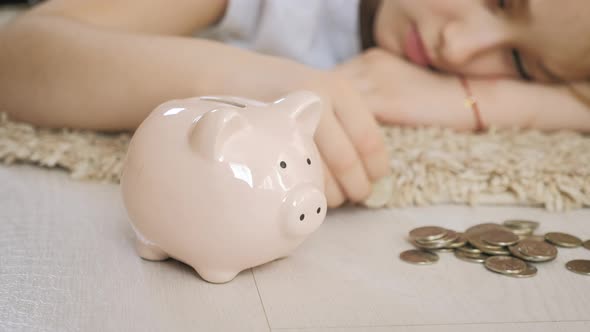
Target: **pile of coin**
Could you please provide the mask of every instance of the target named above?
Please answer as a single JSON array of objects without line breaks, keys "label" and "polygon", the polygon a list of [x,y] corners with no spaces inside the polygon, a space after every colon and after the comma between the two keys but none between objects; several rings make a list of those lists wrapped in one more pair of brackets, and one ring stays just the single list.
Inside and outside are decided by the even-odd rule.
[{"label": "pile of coin", "polygon": [[[480,224],[469,228],[463,233],[436,226],[427,226],[414,229],[409,233],[409,240],[417,249],[408,250],[401,253],[400,258],[404,261],[415,264],[426,265],[436,263],[439,259],[437,252],[453,252],[456,257],[467,262],[483,263],[488,270],[508,276],[519,278],[534,277],[538,270],[532,263],[538,263],[552,261],[557,257],[558,253],[557,247],[568,248],[576,248],[582,246],[590,251],[590,239],[584,242],[576,236],[559,232],[551,232],[544,235],[534,235],[535,230],[539,227],[539,222],[524,220],[506,220],[503,224],[491,223]],[[590,275],[590,260],[571,260],[565,266],[570,271],[585,275]]]}]

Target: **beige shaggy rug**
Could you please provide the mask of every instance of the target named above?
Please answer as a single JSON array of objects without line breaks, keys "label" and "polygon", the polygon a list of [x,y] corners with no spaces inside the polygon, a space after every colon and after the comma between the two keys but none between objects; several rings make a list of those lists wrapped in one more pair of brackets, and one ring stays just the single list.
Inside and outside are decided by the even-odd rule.
[{"label": "beige shaggy rug", "polygon": [[[424,205],[443,203],[476,204],[509,204],[542,206],[551,211],[561,211],[590,206],[590,136],[565,131],[550,133],[528,130],[491,130],[481,134],[458,132],[449,129],[388,127],[383,129],[392,157],[391,161],[392,175],[376,184],[372,195],[364,204],[369,207],[390,207]],[[54,130],[35,128],[31,125],[10,121],[5,114],[0,114],[0,161],[7,163],[27,163],[48,167],[60,167],[70,172],[73,178],[118,183],[130,134],[109,134],[66,129]]]}]

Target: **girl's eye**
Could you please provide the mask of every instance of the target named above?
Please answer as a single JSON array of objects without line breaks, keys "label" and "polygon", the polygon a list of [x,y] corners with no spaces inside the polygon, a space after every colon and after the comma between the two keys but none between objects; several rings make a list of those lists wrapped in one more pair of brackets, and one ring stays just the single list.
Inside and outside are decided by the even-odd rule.
[{"label": "girl's eye", "polygon": [[285,161],[281,161],[280,163],[280,167],[284,169],[288,166],[287,165]]},{"label": "girl's eye", "polygon": [[517,49],[511,49],[512,56],[514,63],[516,69],[521,78],[525,80],[530,81],[532,78],[527,72],[524,67],[520,53]]},{"label": "girl's eye", "polygon": [[[532,78],[525,69],[520,52],[516,48],[512,48],[510,51],[515,68],[521,78],[525,80],[530,81]],[[511,9],[507,7],[511,6],[510,5],[509,0],[497,0],[497,7],[504,11]]]},{"label": "girl's eye", "polygon": [[310,158],[307,158],[307,164],[310,165],[311,165],[311,161]]}]

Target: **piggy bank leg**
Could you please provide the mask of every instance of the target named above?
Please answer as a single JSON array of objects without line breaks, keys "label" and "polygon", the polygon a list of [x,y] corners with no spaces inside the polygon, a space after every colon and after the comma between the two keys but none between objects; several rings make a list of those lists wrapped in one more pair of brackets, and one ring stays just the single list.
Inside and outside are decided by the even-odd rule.
[{"label": "piggy bank leg", "polygon": [[204,269],[202,268],[200,269],[194,268],[201,277],[203,279],[208,282],[213,283],[226,283],[234,279],[240,271],[234,272],[236,271],[222,271],[214,269]]},{"label": "piggy bank leg", "polygon": [[144,259],[152,261],[160,261],[169,258],[169,255],[155,245],[146,243],[138,238],[136,238],[136,248],[138,255]]}]

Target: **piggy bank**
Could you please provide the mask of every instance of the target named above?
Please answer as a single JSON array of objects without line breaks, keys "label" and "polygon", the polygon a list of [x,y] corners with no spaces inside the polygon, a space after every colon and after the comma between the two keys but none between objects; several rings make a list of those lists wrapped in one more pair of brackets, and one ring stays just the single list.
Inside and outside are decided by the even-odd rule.
[{"label": "piggy bank", "polygon": [[312,139],[321,117],[323,107],[319,96],[300,90],[271,103],[267,103],[235,97],[201,97],[169,101],[157,107],[138,128],[130,142],[121,179],[121,190],[131,224],[136,234],[136,250],[142,258],[155,261],[173,258],[192,266],[204,280],[215,283],[229,282],[241,271],[288,255],[322,224],[327,208],[320,155]]}]

